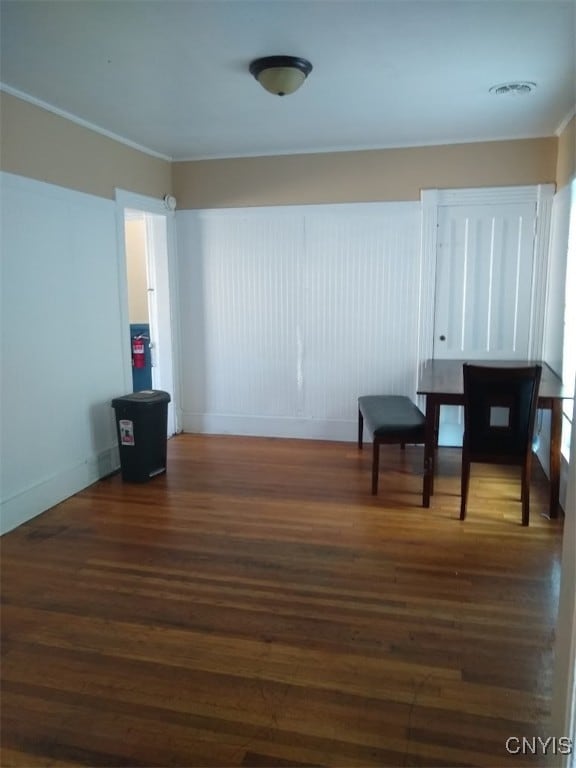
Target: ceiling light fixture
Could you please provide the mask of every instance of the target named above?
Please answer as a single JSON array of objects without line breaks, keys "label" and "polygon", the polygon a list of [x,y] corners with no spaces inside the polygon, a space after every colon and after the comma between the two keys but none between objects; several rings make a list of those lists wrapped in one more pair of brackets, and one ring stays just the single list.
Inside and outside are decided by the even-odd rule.
[{"label": "ceiling light fixture", "polygon": [[489,90],[490,93],[496,95],[525,95],[531,93],[536,87],[536,83],[529,81],[516,81],[493,86]]},{"label": "ceiling light fixture", "polygon": [[294,93],[304,82],[313,67],[311,63],[305,59],[291,56],[270,56],[251,61],[249,71],[262,86],[271,93],[282,96]]}]

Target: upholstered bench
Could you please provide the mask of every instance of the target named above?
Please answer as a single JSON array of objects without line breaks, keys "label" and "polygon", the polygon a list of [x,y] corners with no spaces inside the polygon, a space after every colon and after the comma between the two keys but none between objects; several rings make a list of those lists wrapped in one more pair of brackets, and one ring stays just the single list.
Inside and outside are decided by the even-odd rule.
[{"label": "upholstered bench", "polygon": [[376,495],[378,491],[379,461],[379,449],[381,444],[400,444],[403,449],[407,443],[422,444],[425,440],[425,417],[418,407],[406,396],[388,395],[372,395],[358,398],[358,448],[362,450],[364,422],[372,434],[373,441],[372,480],[372,494]]}]

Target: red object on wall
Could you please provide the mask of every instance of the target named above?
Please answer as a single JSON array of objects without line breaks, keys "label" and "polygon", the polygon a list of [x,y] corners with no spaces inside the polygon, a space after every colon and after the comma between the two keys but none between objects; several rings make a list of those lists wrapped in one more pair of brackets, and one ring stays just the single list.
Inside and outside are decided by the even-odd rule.
[{"label": "red object on wall", "polygon": [[145,341],[143,336],[134,336],[132,339],[132,364],[134,368],[144,368],[146,363],[145,356]]}]

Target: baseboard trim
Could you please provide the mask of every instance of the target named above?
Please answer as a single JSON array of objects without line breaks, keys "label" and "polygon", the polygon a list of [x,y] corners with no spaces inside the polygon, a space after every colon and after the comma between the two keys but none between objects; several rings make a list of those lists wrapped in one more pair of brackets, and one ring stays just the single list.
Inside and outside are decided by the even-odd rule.
[{"label": "baseboard trim", "polygon": [[334,420],[301,418],[297,417],[273,418],[266,417],[192,413],[183,411],[182,416],[183,432],[207,434],[225,434],[247,436],[290,438],[351,442],[357,440],[357,420]]},{"label": "baseboard trim", "polygon": [[83,462],[65,470],[21,491],[2,501],[0,516],[0,536],[39,515],[100,479],[118,469],[120,465],[118,447],[113,446],[88,458]]}]

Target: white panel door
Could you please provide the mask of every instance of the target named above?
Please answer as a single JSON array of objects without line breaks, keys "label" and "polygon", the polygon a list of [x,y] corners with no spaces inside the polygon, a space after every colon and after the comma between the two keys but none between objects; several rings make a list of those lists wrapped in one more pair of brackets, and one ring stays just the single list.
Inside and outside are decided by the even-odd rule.
[{"label": "white panel door", "polygon": [[438,231],[434,345],[434,357],[444,359],[524,359],[529,356],[536,205],[531,203],[486,205],[440,206],[438,213]]},{"label": "white panel door", "polygon": [[[534,243],[536,204],[532,202],[508,204],[445,205],[438,208],[438,229],[433,357],[441,359],[495,360],[502,359],[525,359],[529,357],[532,310]],[[440,441],[442,445],[461,445],[463,409],[443,407],[441,416]]]}]

